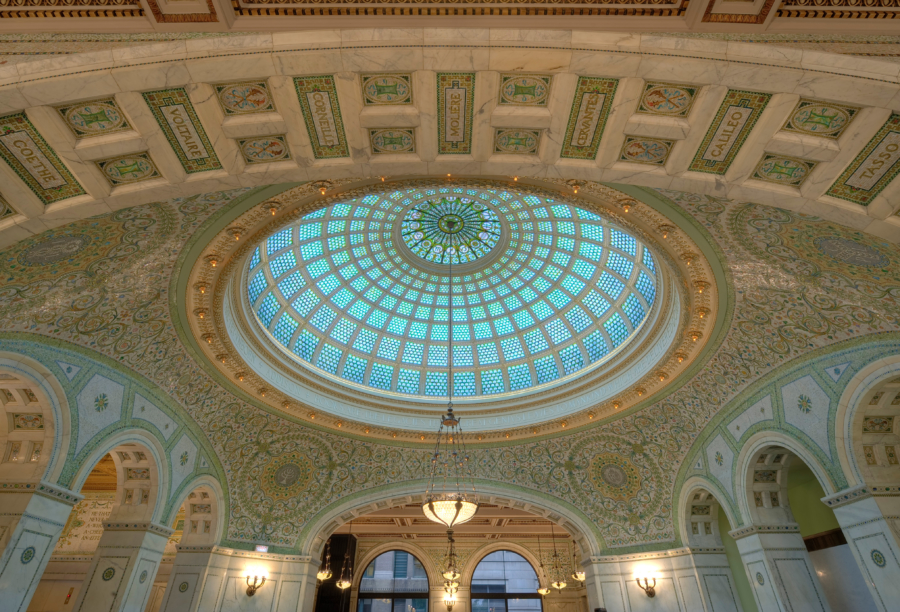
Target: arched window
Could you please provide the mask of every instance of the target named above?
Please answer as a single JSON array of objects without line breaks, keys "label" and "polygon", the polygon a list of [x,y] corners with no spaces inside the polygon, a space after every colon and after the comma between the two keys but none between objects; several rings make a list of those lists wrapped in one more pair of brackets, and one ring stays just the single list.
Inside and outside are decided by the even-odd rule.
[{"label": "arched window", "polygon": [[538,577],[532,565],[522,555],[506,550],[501,550],[486,555],[475,568],[471,586],[472,612],[541,612],[542,608],[541,598],[537,591],[539,584]]},{"label": "arched window", "polygon": [[389,551],[378,556],[366,567],[360,582],[357,612],[427,612],[429,591],[428,577],[422,564],[415,556],[403,551]]}]

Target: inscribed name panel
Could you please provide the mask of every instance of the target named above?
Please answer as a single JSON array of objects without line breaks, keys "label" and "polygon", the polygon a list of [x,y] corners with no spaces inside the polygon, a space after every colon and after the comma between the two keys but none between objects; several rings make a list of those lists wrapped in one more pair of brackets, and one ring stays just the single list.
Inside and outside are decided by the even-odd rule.
[{"label": "inscribed name panel", "polygon": [[412,79],[411,74],[388,73],[384,74],[378,74],[362,75],[361,80],[364,104],[369,105],[407,105],[413,103]]},{"label": "inscribed name panel", "polygon": [[474,101],[475,73],[437,73],[438,119],[438,134],[439,154],[470,154],[472,149],[472,128]]},{"label": "inscribed name panel", "polygon": [[113,97],[55,107],[66,124],[78,139],[94,136],[104,135],[131,130],[132,128]]},{"label": "inscribed name panel", "polygon": [[95,162],[104,176],[113,187],[130,184],[162,177],[148,153],[138,153],[97,161]]},{"label": "inscribed name panel", "polygon": [[0,220],[13,215],[17,214],[17,211],[0,195]]},{"label": "inscribed name panel", "polygon": [[202,125],[184,88],[170,89],[144,93],[143,97],[152,111],[157,121],[177,155],[184,169],[187,174],[222,169],[221,164],[213,149]]},{"label": "inscribed name panel", "polygon": [[265,81],[251,81],[220,84],[215,86],[218,101],[225,114],[231,116],[267,112],[274,112],[276,108]]},{"label": "inscribed name panel", "polygon": [[293,80],[301,107],[315,158],[322,159],[349,157],[349,149],[346,139],[335,83],[334,76],[315,76],[311,77],[298,77]]},{"label": "inscribed name panel", "polygon": [[771,94],[733,90],[729,90],[716,115],[688,170],[722,175],[726,172],[771,98]]},{"label": "inscribed name panel", "polygon": [[561,158],[592,160],[596,158],[600,142],[619,80],[591,77],[580,77],[578,83],[561,152]]},{"label": "inscribed name panel", "polygon": [[900,172],[900,114],[893,114],[850,165],[827,191],[826,195],[867,206]]},{"label": "inscribed name panel", "polygon": [[42,201],[46,205],[86,193],[55,153],[23,113],[18,113],[0,118],[0,155],[16,173]]}]

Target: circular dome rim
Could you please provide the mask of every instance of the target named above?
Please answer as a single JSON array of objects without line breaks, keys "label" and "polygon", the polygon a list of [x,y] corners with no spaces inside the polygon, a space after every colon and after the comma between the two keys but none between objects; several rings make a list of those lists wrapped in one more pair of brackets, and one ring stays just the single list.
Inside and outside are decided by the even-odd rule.
[{"label": "circular dome rim", "polygon": [[[291,251],[296,252],[299,267],[301,244],[307,244],[308,238],[287,248],[280,247],[249,267],[251,254],[258,246],[263,252],[267,240],[286,229],[296,227],[308,215],[338,205],[359,200],[369,195],[378,194],[381,198],[400,189],[380,182],[364,193],[358,190],[331,197],[325,205],[314,208],[305,214],[272,228],[267,235],[254,240],[239,268],[233,275],[232,306],[237,317],[231,324],[238,323],[244,337],[249,330],[257,347],[262,349],[255,352],[257,358],[267,355],[272,356],[282,372],[288,371],[294,378],[315,383],[323,391],[348,393],[358,401],[365,401],[374,407],[386,401],[391,402],[391,408],[395,411],[429,417],[434,415],[434,407],[446,405],[447,391],[439,395],[409,394],[392,389],[384,390],[347,380],[338,374],[325,371],[311,362],[307,363],[292,354],[289,349],[276,340],[259,319],[254,307],[248,299],[247,290],[251,275],[266,267],[265,261],[276,259],[284,252]],[[559,393],[559,389],[576,380],[582,380],[577,389],[600,385],[605,378],[614,377],[617,370],[631,366],[633,355],[644,350],[649,342],[653,341],[660,331],[655,328],[667,317],[664,313],[671,309],[673,290],[668,278],[668,266],[659,265],[654,250],[628,228],[610,217],[603,211],[592,211],[579,205],[580,200],[563,194],[548,193],[539,189],[520,189],[519,184],[509,185],[476,186],[472,188],[505,190],[519,193],[519,197],[533,195],[543,200],[538,204],[529,203],[529,207],[562,204],[572,208],[580,208],[602,218],[602,224],[606,232],[613,228],[625,233],[634,239],[638,248],[647,248],[654,256],[654,288],[656,295],[642,320],[619,345],[612,348],[601,358],[575,371],[544,383],[539,383],[517,390],[508,390],[501,393],[464,396],[454,394],[453,401],[457,408],[484,414],[522,409],[522,402],[546,401]],[[631,280],[627,281],[620,296],[612,304],[613,308],[638,289],[634,287],[639,271],[640,255],[640,249],[633,259],[635,271]],[[568,344],[556,345],[537,353],[537,357],[556,354],[559,348],[577,344],[587,336],[583,332],[568,340]],[[472,370],[477,373],[489,369],[510,367],[510,363],[505,360],[499,364],[486,367],[477,365],[454,367],[453,372]],[[407,366],[423,372],[434,370],[447,371],[447,367],[428,366],[423,356],[421,364]],[[534,370],[535,359],[527,350],[525,356],[518,361],[514,359],[511,364],[526,363]],[[446,187],[446,180],[434,184],[416,185],[418,191]],[[407,265],[417,266],[420,262],[414,253],[406,253]],[[413,201],[396,215],[398,221],[418,203]],[[274,289],[279,283],[273,282],[263,289],[257,299]],[[557,316],[578,302],[573,302],[554,312]],[[477,339],[453,343],[471,345],[474,349]],[[320,340],[329,341],[328,333],[318,331]],[[308,220],[314,222],[331,218],[328,214]],[[540,320],[524,331],[530,331],[541,327]],[[462,277],[466,272],[457,273],[457,267],[453,266],[453,277]],[[600,319],[598,326],[611,316],[612,309]],[[496,341],[499,352],[499,336],[493,336],[483,341]],[[607,267],[599,266],[594,281]],[[445,341],[430,343],[426,338],[424,342],[426,347],[430,344],[442,345]],[[525,332],[520,330],[511,336],[522,338]],[[547,293],[561,283],[562,278],[545,292]],[[398,360],[391,365],[398,367],[406,365]],[[446,277],[448,268],[436,272]],[[484,194],[474,195],[470,197],[485,199]],[[328,270],[335,270],[346,264],[339,264]],[[282,309],[290,299],[280,302]],[[350,342],[342,349],[349,352]],[[594,286],[587,282],[585,291]],[[516,402],[515,407],[506,407],[511,402]],[[424,390],[424,374],[420,386]],[[587,330],[594,329],[595,320]],[[327,239],[323,231],[322,244]],[[508,231],[507,219],[503,221]],[[391,235],[397,235],[394,227]],[[268,327],[276,323],[274,318]],[[409,341],[410,337],[404,337],[403,341]],[[543,199],[553,199],[549,203]],[[412,320],[411,314],[406,319]],[[382,329],[381,336],[386,335]]]}]

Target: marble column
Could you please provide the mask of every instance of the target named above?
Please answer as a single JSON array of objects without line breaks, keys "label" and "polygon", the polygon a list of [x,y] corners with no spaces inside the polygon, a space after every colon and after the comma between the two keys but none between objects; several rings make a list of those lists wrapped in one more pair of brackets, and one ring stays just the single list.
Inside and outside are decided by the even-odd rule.
[{"label": "marble column", "polygon": [[796,524],[783,525],[747,526],[728,532],[736,541],[759,610],[786,612],[831,612],[831,608],[817,576],[802,537]]},{"label": "marble column", "polygon": [[3,552],[0,558],[0,612],[19,612],[27,609],[73,507],[83,497],[63,488],[41,482],[37,483],[0,483],[0,548]]},{"label": "marble column", "polygon": [[858,486],[821,499],[833,510],[875,603],[878,608],[885,611],[896,610],[900,599],[900,486]]},{"label": "marble column", "polygon": [[177,545],[177,551],[171,572],[163,596],[160,612],[196,612],[204,601],[204,610],[215,610],[216,603],[220,600],[230,562],[230,555],[220,553],[215,545],[201,546],[193,546]]},{"label": "marble column", "polygon": [[166,543],[173,530],[150,522],[129,522],[109,521],[104,523],[104,531],[87,572],[84,584],[72,608],[73,612],[95,612],[99,610],[114,612],[144,612]]}]

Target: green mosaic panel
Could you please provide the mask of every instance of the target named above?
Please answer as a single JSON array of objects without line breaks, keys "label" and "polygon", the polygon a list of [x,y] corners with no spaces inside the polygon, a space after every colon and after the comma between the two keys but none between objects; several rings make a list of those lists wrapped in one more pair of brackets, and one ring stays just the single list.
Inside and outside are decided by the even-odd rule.
[{"label": "green mosaic panel", "polygon": [[834,139],[838,139],[844,132],[860,109],[855,107],[801,98],[782,129],[784,131],[792,132]]},{"label": "green mosaic panel", "polygon": [[537,154],[541,139],[541,130],[519,129],[495,129],[493,153],[507,154],[533,155]]},{"label": "green mosaic panel", "polygon": [[809,176],[812,171],[818,164],[817,162],[786,156],[765,154],[758,164],[751,178],[777,184],[798,187],[802,185]]},{"label": "green mosaic panel", "polygon": [[512,74],[500,74],[500,81],[499,104],[504,105],[535,106],[547,106],[552,81],[552,77],[548,75],[532,74]]},{"label": "green mosaic panel", "polygon": [[275,105],[265,81],[243,81],[215,85],[215,90],[220,106],[225,114],[231,116],[276,111]]},{"label": "green mosaic panel", "polygon": [[0,155],[16,173],[42,201],[46,205],[86,193],[55,153],[23,113],[17,113],[0,118]]},{"label": "green mosaic panel", "polygon": [[176,88],[143,93],[143,96],[177,156],[187,174],[222,169],[222,165],[217,157],[200,121],[184,88]]},{"label": "green mosaic panel", "polygon": [[661,82],[650,82],[645,85],[637,113],[681,117],[687,116],[692,108],[699,87]]},{"label": "green mosaic panel", "polygon": [[0,219],[15,215],[18,212],[0,195]]},{"label": "green mosaic panel", "polygon": [[674,145],[674,141],[653,138],[637,137],[627,136],[623,146],[620,155],[619,161],[656,165],[664,165]]},{"label": "green mosaic panel", "polygon": [[383,154],[414,153],[416,144],[414,130],[405,128],[403,129],[373,129],[369,130],[370,142],[373,154]]},{"label": "green mosaic panel", "polygon": [[113,187],[135,183],[162,177],[155,164],[148,153],[130,154],[97,161],[96,164]]},{"label": "green mosaic panel", "polygon": [[771,98],[771,94],[734,90],[729,90],[719,109],[688,170],[720,175],[726,172]]},{"label": "green mosaic panel", "polygon": [[105,135],[133,129],[113,97],[100,99],[56,107],[66,124],[79,139],[92,136]]},{"label": "green mosaic panel", "polygon": [[349,157],[349,149],[346,138],[333,76],[315,76],[313,77],[298,77],[294,79],[295,87],[301,106],[315,158],[322,159]]},{"label": "green mosaic panel", "polygon": [[383,74],[376,74],[362,75],[361,81],[364,104],[369,105],[408,105],[413,103],[412,76],[407,73],[385,73]]},{"label": "green mosaic panel", "polygon": [[560,157],[571,159],[587,159],[592,160],[596,158],[601,138],[619,80],[593,77],[580,77],[578,83],[569,118]]},{"label": "green mosaic panel", "polygon": [[474,102],[475,73],[437,73],[438,133],[439,154],[470,154],[472,149],[472,129]]},{"label": "green mosaic panel", "polygon": [[900,114],[893,114],[857,157],[828,190],[827,195],[865,206],[869,204],[900,172],[900,134]]}]

